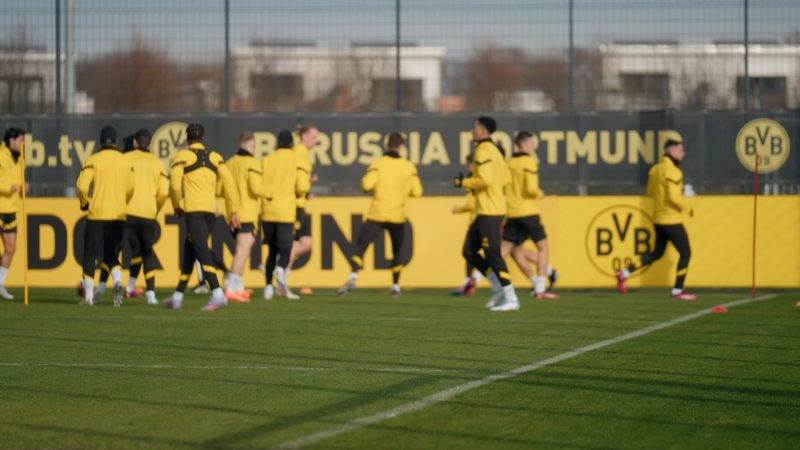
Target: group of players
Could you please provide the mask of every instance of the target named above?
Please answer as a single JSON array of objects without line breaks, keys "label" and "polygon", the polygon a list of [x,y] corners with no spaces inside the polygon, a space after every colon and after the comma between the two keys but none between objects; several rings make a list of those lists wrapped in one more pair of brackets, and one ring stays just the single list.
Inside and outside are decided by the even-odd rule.
[{"label": "group of players", "polygon": [[[265,283],[263,298],[269,300],[276,294],[293,300],[299,297],[288,288],[288,276],[294,260],[311,249],[311,223],[305,208],[312,183],[316,181],[309,152],[318,142],[318,129],[309,123],[298,126],[296,136],[286,129],[278,134],[276,150],[259,162],[254,155],[254,134],[242,132],[237,153],[225,161],[220,154],[204,146],[204,128],[192,123],[186,129],[186,148],[179,150],[171,162],[170,173],[149,149],[151,133],[145,128],[123,139],[123,149],[119,149],[116,129],[108,126],[101,129],[100,148],[86,161],[78,177],[77,187],[81,210],[87,211],[80,292],[82,305],[92,305],[103,292],[109,274],[113,280],[113,305],[120,306],[124,298],[137,295],[136,281],[143,268],[146,285],[145,298],[149,304],[158,304],[155,294],[155,272],[161,267],[153,249],[158,236],[157,214],[168,199],[185,225],[180,277],[174,293],[162,303],[168,308],[180,310],[187,284],[196,265],[212,295],[203,310],[214,311],[233,301],[249,301],[252,291],[245,288],[242,281],[246,260],[262,229],[268,255],[264,265]],[[451,294],[472,295],[479,280],[484,275],[493,289],[487,308],[493,311],[515,311],[520,305],[504,259],[510,255],[532,284],[531,294],[538,299],[559,298],[545,287],[549,278],[551,291],[559,273],[548,264],[549,246],[537,203],[543,197],[535,152],[539,143],[534,134],[523,130],[514,137],[515,152],[508,158],[490,137],[498,127],[493,117],[480,116],[471,127],[475,147],[467,163],[467,174],[454,177],[454,185],[467,191],[464,204],[454,208],[453,213],[470,212],[472,216],[462,251],[468,269],[464,284]],[[399,281],[403,266],[402,251],[407,200],[424,192],[415,166],[401,155],[406,141],[400,132],[388,135],[385,154],[371,163],[361,181],[363,192],[372,194],[372,201],[349,261],[352,271],[337,294],[345,295],[355,287],[366,249],[386,230],[389,234],[393,252],[391,296],[401,296]],[[687,208],[682,192],[683,178],[679,166],[684,154],[682,143],[673,141],[666,143],[664,159],[651,169],[647,193],[655,200],[656,251],[642,257],[641,264],[625,268],[617,274],[619,291],[625,293],[625,281],[636,270],[662,257],[667,242],[672,242],[681,255],[673,298],[693,301],[696,297],[683,291],[690,255],[688,239],[680,217]],[[16,214],[21,186],[20,156],[24,131],[18,128],[7,129],[0,151],[0,227],[5,251],[0,259],[0,298],[13,298],[3,286],[16,246]],[[225,219],[236,241],[234,256],[223,290],[207,240],[216,223],[217,197],[225,197]],[[131,246],[130,277],[127,288],[123,288],[120,255],[124,241]],[[538,249],[534,253],[523,245],[530,238]],[[100,284],[93,284],[98,266],[101,270]]]}]

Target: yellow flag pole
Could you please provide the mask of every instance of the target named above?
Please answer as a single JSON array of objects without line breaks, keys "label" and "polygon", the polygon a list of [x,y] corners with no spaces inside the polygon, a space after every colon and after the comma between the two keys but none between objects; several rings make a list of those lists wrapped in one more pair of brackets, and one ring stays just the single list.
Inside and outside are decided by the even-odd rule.
[{"label": "yellow flag pole", "polygon": [[25,166],[24,145],[20,152],[20,160],[21,180],[22,180],[20,188],[21,192],[21,216],[18,222],[20,224],[21,234],[19,241],[21,241],[23,266],[23,290],[24,305],[29,305],[28,280],[28,247],[27,243],[28,239],[27,225],[26,194],[27,186],[25,174]]}]

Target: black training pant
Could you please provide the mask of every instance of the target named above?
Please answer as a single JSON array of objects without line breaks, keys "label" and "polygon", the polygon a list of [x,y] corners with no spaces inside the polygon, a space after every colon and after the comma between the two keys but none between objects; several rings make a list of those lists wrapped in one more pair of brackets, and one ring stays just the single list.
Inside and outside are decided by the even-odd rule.
[{"label": "black training pant", "polygon": [[403,266],[402,261],[402,247],[404,239],[404,223],[376,222],[378,221],[367,220],[361,227],[359,231],[356,243],[356,251],[349,260],[353,273],[363,268],[363,256],[370,245],[376,241],[384,232],[384,230],[389,232],[393,255],[392,264],[392,274],[394,284],[398,283]]},{"label": "black training pant", "polygon": [[[463,249],[463,257],[482,273],[486,275],[489,269],[496,274],[502,286],[510,285],[510,277],[506,264],[502,257],[500,246],[501,241],[503,216],[497,216],[479,215],[469,227]],[[484,257],[478,252],[483,249]]]},{"label": "black training pant", "polygon": [[288,266],[294,239],[294,223],[270,222],[262,222],[262,226],[264,231],[264,238],[263,242],[268,245],[268,255],[265,264],[265,269],[266,285],[272,284],[273,273],[277,265],[285,270]]},{"label": "black training pant", "polygon": [[184,215],[185,225],[188,232],[183,247],[183,257],[181,265],[181,273],[177,291],[183,293],[195,266],[195,260],[200,262],[204,278],[212,290],[220,287],[210,248],[208,244],[208,239],[213,229],[216,218],[213,213],[205,212],[189,212]]},{"label": "black training pant", "polygon": [[655,224],[655,247],[653,252],[645,254],[641,258],[641,264],[638,268],[646,266],[653,263],[664,255],[667,243],[672,242],[680,256],[677,267],[677,272],[675,284],[675,289],[683,289],[685,279],[688,272],[688,267],[691,256],[691,251],[688,236],[685,229],[682,224],[663,225]]},{"label": "black training pant", "polygon": [[102,260],[103,264],[110,269],[120,265],[119,256],[121,249],[124,226],[125,222],[121,220],[97,220],[87,219],[84,237],[83,274],[84,278],[93,280],[94,278],[98,260]]}]

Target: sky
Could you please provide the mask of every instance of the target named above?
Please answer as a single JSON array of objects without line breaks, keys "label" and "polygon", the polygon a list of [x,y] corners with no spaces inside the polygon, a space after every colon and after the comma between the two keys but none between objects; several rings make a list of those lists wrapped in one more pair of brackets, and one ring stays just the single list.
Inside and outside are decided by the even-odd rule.
[{"label": "sky", "polygon": [[[401,41],[417,45],[446,47],[447,58],[457,59],[470,53],[475,47],[489,43],[522,48],[534,53],[560,52],[567,47],[569,34],[569,0],[400,0]],[[75,7],[76,50],[79,57],[104,53],[116,48],[125,48],[135,33],[149,44],[169,52],[174,59],[197,62],[221,60],[224,46],[224,0],[73,0]],[[573,0],[573,35],[576,46],[591,47],[617,41],[676,41],[680,43],[709,43],[717,41],[741,41],[743,37],[744,0]],[[368,42],[392,43],[395,39],[396,0],[230,0],[231,47],[243,46],[254,40],[300,42],[329,47]],[[0,45],[9,43],[10,35],[24,29],[33,44],[55,50],[55,0],[3,0],[0,9]],[[753,41],[784,41],[790,33],[800,31],[800,0],[749,0],[750,34]],[[66,0],[61,0],[64,13]]]}]

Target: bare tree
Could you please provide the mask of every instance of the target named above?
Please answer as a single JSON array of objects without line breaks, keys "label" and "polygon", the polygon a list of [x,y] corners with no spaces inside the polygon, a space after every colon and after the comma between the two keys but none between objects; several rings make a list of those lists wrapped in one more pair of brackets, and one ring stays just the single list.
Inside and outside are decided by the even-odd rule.
[{"label": "bare tree", "polygon": [[522,49],[512,48],[502,48],[491,43],[475,48],[472,55],[468,58],[464,68],[463,85],[459,87],[466,99],[467,109],[509,109],[512,99],[501,100],[499,104],[494,101],[498,99],[497,92],[518,92],[524,88],[526,79],[524,65],[526,57]]},{"label": "bare tree", "polygon": [[77,66],[76,82],[78,90],[85,91],[94,100],[96,112],[161,112],[186,110],[185,106],[181,100],[181,77],[179,66],[169,59],[165,50],[148,45],[138,34],[133,34],[129,48],[115,50],[102,56],[80,61]]}]

